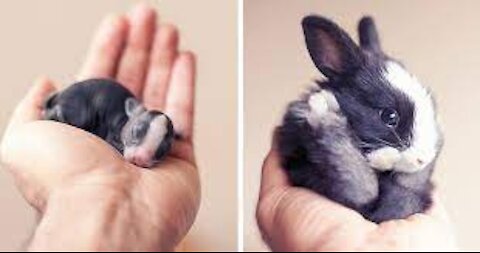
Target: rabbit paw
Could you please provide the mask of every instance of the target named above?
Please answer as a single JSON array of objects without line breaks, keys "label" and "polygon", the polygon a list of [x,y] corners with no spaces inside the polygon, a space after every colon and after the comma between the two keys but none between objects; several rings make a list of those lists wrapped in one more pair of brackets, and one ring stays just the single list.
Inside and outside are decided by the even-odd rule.
[{"label": "rabbit paw", "polygon": [[397,149],[390,147],[385,147],[387,148],[382,148],[374,151],[368,154],[367,157],[370,166],[380,171],[387,171],[392,170],[394,169],[394,165],[401,159],[401,155],[399,151]]},{"label": "rabbit paw", "polygon": [[325,90],[321,90],[321,91],[314,93],[310,96],[308,100],[308,104],[310,108],[310,111],[308,116],[308,120],[311,125],[315,126],[319,124],[322,118],[323,118],[330,112],[334,112],[334,113],[339,111],[339,106],[334,95],[330,92]]}]

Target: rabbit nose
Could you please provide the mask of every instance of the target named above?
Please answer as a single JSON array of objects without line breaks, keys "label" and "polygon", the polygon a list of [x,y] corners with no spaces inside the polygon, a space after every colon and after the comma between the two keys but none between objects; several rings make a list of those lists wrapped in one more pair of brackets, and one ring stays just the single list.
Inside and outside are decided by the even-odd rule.
[{"label": "rabbit nose", "polygon": [[135,154],[135,155],[127,157],[126,158],[127,161],[135,165],[140,167],[147,168],[151,167],[153,163],[151,158],[150,157],[138,154]]},{"label": "rabbit nose", "polygon": [[152,166],[152,162],[151,159],[143,157],[135,157],[131,162],[136,165],[140,167],[147,168],[151,167]]},{"label": "rabbit nose", "polygon": [[417,163],[420,165],[423,165],[425,162],[421,159],[417,159]]},{"label": "rabbit nose", "polygon": [[131,163],[140,167],[147,168],[151,167],[153,165],[152,154],[149,152],[141,149],[137,149],[133,150],[130,149],[126,150],[124,156],[127,161]]}]

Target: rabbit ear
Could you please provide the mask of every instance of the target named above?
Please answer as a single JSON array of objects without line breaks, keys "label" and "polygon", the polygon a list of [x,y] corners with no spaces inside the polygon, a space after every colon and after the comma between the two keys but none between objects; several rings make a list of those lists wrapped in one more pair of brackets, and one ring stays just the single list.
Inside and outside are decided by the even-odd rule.
[{"label": "rabbit ear", "polygon": [[311,57],[318,69],[328,78],[337,78],[343,75],[346,75],[358,69],[363,63],[363,55],[360,49],[345,31],[329,20],[325,18],[317,16],[308,16],[303,19],[302,24],[307,47]]},{"label": "rabbit ear", "polygon": [[382,51],[378,34],[375,23],[372,17],[366,16],[361,19],[358,26],[358,30],[360,42],[361,47],[364,49],[375,53],[382,54]]},{"label": "rabbit ear", "polygon": [[125,102],[125,111],[128,117],[131,117],[140,113],[144,111],[144,107],[142,105],[137,99],[133,98],[127,98]]}]

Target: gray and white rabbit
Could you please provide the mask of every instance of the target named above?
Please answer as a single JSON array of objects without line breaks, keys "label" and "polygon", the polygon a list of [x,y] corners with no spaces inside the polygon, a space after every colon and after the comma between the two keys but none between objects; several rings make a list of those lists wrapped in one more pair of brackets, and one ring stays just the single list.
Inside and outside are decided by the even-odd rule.
[{"label": "gray and white rabbit", "polygon": [[317,86],[289,105],[282,124],[278,130],[278,143],[283,166],[286,170],[293,185],[305,187],[359,212],[367,219],[378,223],[389,220],[405,218],[416,213],[424,212],[432,204],[432,189],[431,176],[443,142],[442,136],[437,123],[434,99],[428,90],[396,60],[386,55],[381,48],[373,18],[365,17],[358,24],[360,47],[355,43],[345,31],[328,19],[317,16],[307,16],[302,23],[307,47],[310,55],[317,68],[328,80],[317,82]]},{"label": "gray and white rabbit", "polygon": [[163,159],[169,152],[174,141],[175,134],[172,122],[167,115],[159,111],[146,109],[134,96],[128,89],[113,80],[107,79],[89,79],[72,85],[48,98],[44,105],[43,112],[43,118],[71,125],[94,134],[103,139],[123,154],[126,160],[138,166],[148,168],[153,166]]}]

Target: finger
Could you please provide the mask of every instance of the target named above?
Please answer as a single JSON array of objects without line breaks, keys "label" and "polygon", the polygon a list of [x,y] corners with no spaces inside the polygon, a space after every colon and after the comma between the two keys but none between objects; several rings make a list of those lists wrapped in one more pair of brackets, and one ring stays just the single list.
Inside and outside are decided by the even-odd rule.
[{"label": "finger", "polygon": [[262,170],[262,174],[260,194],[260,198],[262,198],[274,189],[277,188],[287,188],[290,186],[287,174],[282,167],[280,162],[280,158],[278,152],[274,149],[272,149],[267,156],[264,162]]},{"label": "finger", "polygon": [[155,37],[150,60],[150,64],[146,80],[145,89],[143,93],[144,103],[151,109],[163,110],[165,105],[165,100],[171,73],[176,58],[178,53],[178,44],[179,38],[177,29],[171,25],[162,25],[157,31]]},{"label": "finger", "polygon": [[[287,176],[286,176],[284,171],[282,171],[278,154],[272,144],[272,148],[264,161],[262,168],[262,173],[259,197],[257,209],[257,220],[261,231],[266,232],[264,236],[268,234],[271,229],[274,215],[277,211],[278,204],[282,198],[284,198],[285,194],[289,188]],[[268,241],[268,237],[264,239]]]},{"label": "finger", "polygon": [[84,63],[79,74],[78,79],[80,80],[92,78],[113,78],[115,74],[118,61],[123,50],[128,34],[128,24],[127,19],[123,16],[110,15],[104,20],[98,29],[95,35]]},{"label": "finger", "polygon": [[142,4],[134,8],[133,10],[128,16],[130,27],[127,44],[120,62],[120,64],[117,75],[117,80],[138,97],[140,97],[143,87],[146,71],[148,67],[149,56],[156,25],[156,11],[149,6]]},{"label": "finger", "polygon": [[264,161],[262,168],[262,180],[260,193],[260,197],[269,192],[272,188],[281,187],[286,187],[290,186],[287,174],[282,167],[278,150],[278,128],[275,128],[272,135],[271,145],[271,149],[269,153]]},{"label": "finger", "polygon": [[10,123],[9,128],[15,127],[21,124],[41,119],[42,109],[43,111],[43,105],[46,100],[56,89],[52,81],[46,78],[42,77],[37,80],[22,101],[18,105],[13,114]]},{"label": "finger", "polygon": [[166,100],[165,112],[171,117],[176,132],[181,135],[182,139],[189,141],[191,141],[193,133],[194,107],[195,86],[196,66],[196,62],[194,54],[190,52],[184,52],[179,54],[174,64],[168,93]]},{"label": "finger", "polygon": [[181,159],[181,160],[186,161],[192,164],[196,167],[196,161],[194,152],[194,148],[192,144],[193,143],[182,141],[177,141],[173,143],[170,153],[170,156]]}]

